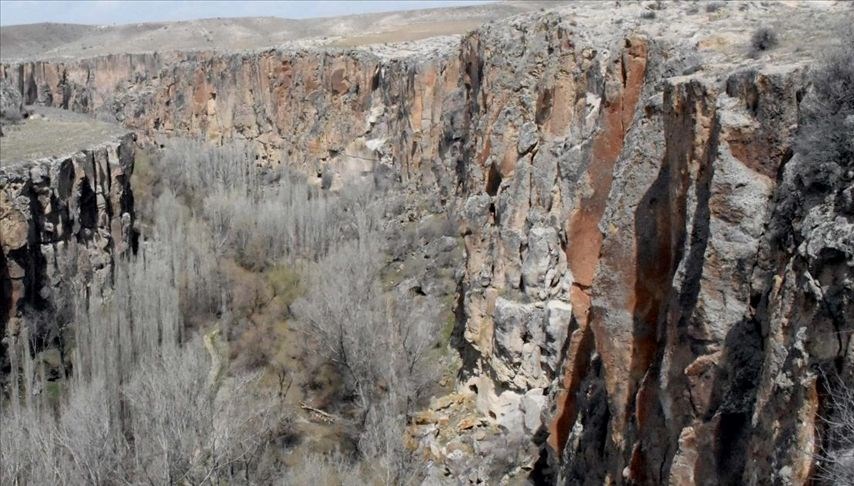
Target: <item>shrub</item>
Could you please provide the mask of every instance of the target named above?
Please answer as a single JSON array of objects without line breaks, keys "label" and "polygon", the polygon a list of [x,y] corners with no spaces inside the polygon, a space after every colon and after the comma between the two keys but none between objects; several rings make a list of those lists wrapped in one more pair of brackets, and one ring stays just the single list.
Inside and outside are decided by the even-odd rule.
[{"label": "shrub", "polygon": [[253,371],[266,366],[273,360],[275,352],[273,341],[277,337],[272,335],[271,330],[268,326],[261,326],[252,324],[240,334],[240,335],[234,342],[230,343],[230,358],[235,361],[236,367],[238,369],[249,371]]},{"label": "shrub", "polygon": [[226,260],[223,264],[223,272],[227,285],[229,301],[229,309],[233,318],[238,319],[249,317],[253,315],[272,299],[272,292],[262,274],[247,270],[234,262]]},{"label": "shrub", "polygon": [[655,12],[651,10],[647,10],[647,11],[642,12],[640,16],[641,18],[647,20],[651,20],[656,18],[656,12]]},{"label": "shrub", "polygon": [[421,484],[423,473],[423,464],[411,452],[406,445],[406,417],[401,412],[394,391],[389,397],[369,411],[366,418],[364,428],[359,439],[359,450],[367,467],[365,473],[370,483],[377,484],[414,485]]},{"label": "shrub", "polygon": [[327,455],[313,454],[302,458],[288,473],[280,482],[283,486],[302,486],[306,485],[321,486],[342,486],[361,485],[365,484],[360,475],[357,467],[351,464],[349,460],[339,452]]},{"label": "shrub", "polygon": [[803,161],[800,177],[802,183],[807,187],[832,187],[842,182],[844,173],[854,168],[854,45],[854,32],[841,36],[843,40],[842,47],[831,52],[820,66],[811,73],[811,90],[802,103],[802,118],[795,144],[796,150]]},{"label": "shrub", "polygon": [[825,380],[829,391],[827,400],[829,412],[828,416],[824,418],[826,433],[823,441],[824,445],[818,459],[818,477],[830,484],[854,484],[854,388],[843,379],[836,376]]},{"label": "shrub", "polygon": [[324,170],[321,180],[321,187],[323,190],[327,190],[331,188],[333,181],[334,176],[330,169]]},{"label": "shrub", "polygon": [[767,51],[777,46],[778,42],[777,33],[769,27],[761,27],[754,32],[751,38],[751,45],[754,52]]},{"label": "shrub", "polygon": [[13,123],[19,122],[24,118],[22,112],[17,108],[10,108],[3,112],[2,117],[4,120]]},{"label": "shrub", "polygon": [[276,298],[286,307],[293,303],[302,293],[303,289],[301,283],[300,273],[293,267],[285,264],[281,264],[274,267],[267,272],[267,279],[272,289],[274,298]]},{"label": "shrub", "polygon": [[707,13],[714,13],[718,11],[724,7],[726,5],[722,2],[709,2],[711,3],[707,3],[705,9]]}]

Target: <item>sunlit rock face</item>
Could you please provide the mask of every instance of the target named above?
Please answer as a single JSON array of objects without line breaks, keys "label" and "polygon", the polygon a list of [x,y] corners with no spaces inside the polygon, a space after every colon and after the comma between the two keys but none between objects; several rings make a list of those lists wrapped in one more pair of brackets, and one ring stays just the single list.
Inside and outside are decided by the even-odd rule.
[{"label": "sunlit rock face", "polygon": [[[730,34],[717,35],[707,13],[686,21],[696,29],[683,37],[637,21],[640,5],[604,9],[588,6],[525,16],[484,26],[463,37],[404,52],[377,50],[281,50],[236,54],[210,52],[113,56],[87,60],[4,65],[1,74],[22,91],[25,100],[114,117],[148,141],[170,136],[200,136],[214,143],[236,138],[256,141],[267,163],[286,163],[313,173],[332,168],[338,175],[388,170],[409,189],[429,194],[436,208],[451,208],[458,215],[466,249],[465,268],[458,285],[458,344],[464,363],[458,393],[436,401],[420,426],[448,429],[454,433],[414,433],[437,466],[433,479],[538,473],[566,484],[806,484],[814,471],[823,394],[817,370],[832,366],[844,379],[853,380],[854,231],[849,179],[807,191],[796,181],[801,160],[792,147],[815,58],[782,47],[779,55],[750,61]],[[515,469],[488,469],[482,459],[511,444]],[[730,11],[749,33],[759,13]],[[23,239],[4,226],[4,252]],[[773,13],[797,19],[809,5]],[[16,229],[30,224],[7,218]]]}]

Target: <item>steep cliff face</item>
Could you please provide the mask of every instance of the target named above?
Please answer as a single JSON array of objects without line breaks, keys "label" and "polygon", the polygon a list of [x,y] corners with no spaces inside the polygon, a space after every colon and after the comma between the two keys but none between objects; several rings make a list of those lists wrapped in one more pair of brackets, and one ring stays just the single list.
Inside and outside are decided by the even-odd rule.
[{"label": "steep cliff face", "polygon": [[[22,89],[26,100],[113,115],[145,138],[195,134],[213,141],[239,137],[257,141],[270,161],[343,174],[389,166],[412,190],[435,191],[436,207],[451,206],[459,213],[466,247],[466,270],[460,283],[458,332],[464,363],[458,399],[438,401],[435,410],[469,406],[480,418],[450,425],[460,432],[454,437],[420,437],[447,474],[461,478],[477,467],[478,458],[492,455],[478,424],[499,424],[505,437],[494,445],[520,449],[515,475],[536,466],[537,472],[570,484],[805,484],[814,471],[826,385],[819,373],[834,372],[851,382],[854,365],[852,334],[854,250],[849,181],[807,190],[798,182],[804,162],[792,149],[804,97],[809,95],[810,53],[782,48],[776,58],[749,61],[734,39],[698,24],[682,40],[636,21],[639,4],[601,13],[570,9],[486,25],[454,44],[444,43],[407,55],[359,51],[276,50],[250,54],[187,53],[164,56],[118,56],[58,64],[39,62],[4,67],[2,74]],[[807,6],[760,14],[796,25],[798,18],[847,15],[845,7],[814,12]],[[751,9],[741,31],[750,31]]]},{"label": "steep cliff face", "polygon": [[400,58],[365,51],[275,50],[246,54],[225,54],[210,52],[111,56],[66,63],[35,62],[3,67],[3,75],[24,93],[25,103],[47,104],[116,119],[148,141],[161,136],[202,137],[214,143],[236,138],[255,141],[267,163],[284,162],[310,171],[332,166],[343,171],[370,169],[373,160],[397,164],[398,172],[407,179],[435,181],[429,160],[437,160],[445,117],[454,114],[456,108],[443,106],[458,85],[458,61],[448,56],[452,46],[448,41],[439,41],[434,48],[417,48],[415,54]]},{"label": "steep cliff face", "polygon": [[[774,207],[788,189],[779,189],[799,118],[798,106],[808,87],[804,64],[674,76],[690,70],[690,63],[662,39],[628,35],[603,56],[565,42],[568,24],[557,23],[490,40],[488,28],[473,36],[481,84],[470,90],[474,127],[470,139],[465,214],[471,233],[467,236],[466,337],[479,354],[480,375],[498,390],[494,415],[507,401],[500,388],[522,393],[541,388],[550,394],[548,446],[557,459],[558,477],[569,484],[637,483],[719,484],[808,481],[816,451],[820,397],[817,369],[842,370],[850,380],[852,358],[845,316],[851,311],[851,221],[826,208],[802,240],[810,240],[836,259],[831,268],[814,268],[835,286],[835,304],[829,308],[818,302],[799,302],[797,316],[781,309],[779,286],[786,281],[794,295],[804,250],[776,245]],[[518,72],[499,67],[509,52],[522,63]],[[820,236],[813,233],[836,219],[838,233]]]},{"label": "steep cliff face", "polygon": [[0,357],[0,366],[5,372],[9,366],[7,348],[18,339],[25,316],[41,313],[57,325],[30,326],[29,332],[43,334],[29,336],[37,349],[56,348],[62,339],[62,325],[70,320],[73,301],[68,297],[73,283],[86,291],[73,299],[84,299],[88,295],[98,295],[109,286],[114,258],[132,245],[133,202],[130,180],[134,157],[134,134],[128,134],[67,155],[13,163],[0,167],[0,286],[0,327],[5,331]]}]

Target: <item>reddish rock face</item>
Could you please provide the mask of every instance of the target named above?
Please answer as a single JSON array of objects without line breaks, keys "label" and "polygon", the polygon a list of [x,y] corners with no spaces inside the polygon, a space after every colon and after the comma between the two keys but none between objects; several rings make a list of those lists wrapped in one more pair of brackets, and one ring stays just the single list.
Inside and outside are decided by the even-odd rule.
[{"label": "reddish rock face", "polygon": [[[461,283],[462,333],[473,351],[469,372],[478,378],[478,401],[487,409],[499,389],[503,405],[528,396],[525,419],[535,416],[540,392],[548,397],[540,417],[547,439],[503,423],[510,433],[528,434],[534,450],[545,447],[551,476],[568,484],[806,484],[812,471],[823,389],[815,368],[832,363],[844,377],[851,377],[854,360],[850,338],[836,338],[852,325],[840,317],[853,315],[850,282],[854,258],[843,240],[851,234],[851,221],[826,201],[808,218],[792,218],[786,202],[792,187],[792,139],[807,86],[806,63],[745,69],[722,63],[688,70],[697,47],[623,27],[600,28],[586,19],[549,13],[485,26],[464,37],[459,45],[430,56],[386,58],[360,51],[275,50],[249,54],[193,53],[110,57],[64,63],[37,62],[3,67],[0,73],[20,88],[27,101],[112,114],[147,140],[163,136],[200,136],[209,140],[246,139],[257,141],[268,163],[285,163],[310,171],[327,164],[343,166],[365,160],[392,168],[408,189],[434,193],[436,206],[453,208],[461,217],[467,260]],[[26,218],[0,217],[8,252],[21,244]],[[835,289],[831,307],[816,289]],[[6,257],[6,274],[20,272]]]}]

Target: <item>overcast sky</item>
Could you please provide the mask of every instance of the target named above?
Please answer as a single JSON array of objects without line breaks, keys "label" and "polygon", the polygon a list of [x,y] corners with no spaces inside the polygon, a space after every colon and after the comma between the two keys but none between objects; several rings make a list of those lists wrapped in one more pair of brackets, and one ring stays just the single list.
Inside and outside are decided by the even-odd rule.
[{"label": "overcast sky", "polygon": [[477,4],[489,2],[474,0],[413,0],[391,1],[370,0],[358,1],[353,0],[333,1],[175,1],[171,0],[153,1],[123,1],[113,0],[91,1],[32,1],[0,0],[0,25],[9,25],[48,22],[94,24],[98,25],[183,20],[217,17],[258,16],[273,16],[289,18],[301,18],[344,15],[375,12]]}]

